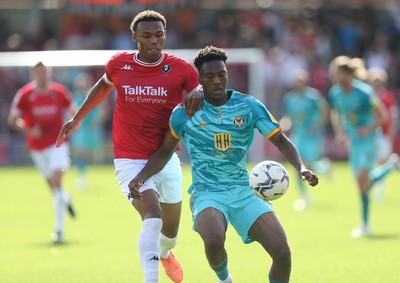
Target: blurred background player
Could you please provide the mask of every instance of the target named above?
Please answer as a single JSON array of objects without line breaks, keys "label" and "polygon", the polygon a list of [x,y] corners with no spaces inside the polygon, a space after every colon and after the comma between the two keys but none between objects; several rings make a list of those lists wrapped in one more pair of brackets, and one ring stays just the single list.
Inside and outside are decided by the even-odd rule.
[{"label": "blurred background player", "polygon": [[368,77],[368,73],[366,68],[365,63],[363,59],[358,57],[352,57],[354,58],[350,58],[350,64],[352,67],[354,71],[354,78],[360,80],[364,82],[367,82]]},{"label": "blurred background player", "polygon": [[[399,112],[397,100],[392,90],[388,89],[386,85],[388,78],[387,72],[383,69],[378,67],[368,69],[368,81],[380,99],[386,111],[386,116],[382,128],[382,139],[379,147],[378,164],[383,164],[392,156],[391,158],[396,158],[393,152],[393,147],[397,132],[398,121]],[[384,183],[384,179],[376,184],[375,192],[375,196],[378,201],[382,201],[385,186]]]},{"label": "blurred background player", "polygon": [[[298,150],[306,166],[318,173],[324,173],[330,170],[330,162],[328,158],[324,157],[325,153],[324,147],[325,141],[326,128],[329,121],[329,110],[328,103],[318,90],[308,85],[309,77],[309,73],[303,69],[298,69],[294,71],[292,89],[283,97],[283,116],[281,122],[284,131],[290,131],[290,137]],[[300,190],[301,198],[295,201],[294,206],[294,210],[302,210],[310,204],[310,196],[302,179],[298,178],[298,186]]]},{"label": "blurred background player", "polygon": [[143,200],[134,200],[130,195],[128,184],[145,165],[148,159],[161,145],[169,127],[168,123],[172,110],[181,102],[186,107],[188,116],[192,116],[195,111],[200,108],[202,100],[202,91],[199,85],[197,72],[191,64],[181,59],[163,52],[166,38],[166,20],[160,13],[148,9],[135,16],[130,26],[132,37],[138,47],[138,52],[121,52],[116,54],[106,63],[105,73],[91,89],[83,103],[70,121],[65,124],[60,131],[56,146],[60,146],[68,135],[78,128],[81,122],[88,114],[94,108],[110,95],[114,88],[118,91],[113,120],[113,133],[115,173],[122,192],[140,215],[142,220],[142,226],[139,236],[139,256],[145,283],[158,283],[160,259],[168,277],[175,282],[181,282],[184,276],[182,266],[171,250],[176,246],[182,206],[182,171],[178,154],[173,156],[162,172],[143,186]]},{"label": "blurred background player", "polygon": [[270,283],[288,283],[291,271],[291,254],[285,232],[269,202],[260,199],[250,190],[248,173],[246,169],[246,157],[255,129],[272,142],[293,167],[301,178],[312,186],[318,185],[318,177],[305,167],[295,146],[283,133],[280,125],[261,102],[253,97],[227,88],[228,74],[226,67],[227,55],[223,49],[208,46],[198,52],[193,62],[198,70],[200,81],[204,89],[204,99],[202,107],[190,120],[182,107],[175,108],[170,118],[170,129],[160,149],[153,154],[144,168],[129,184],[132,195],[139,199],[143,197],[139,189],[151,176],[160,171],[172,155],[181,138],[183,139],[191,157],[193,182],[188,191],[191,196],[191,209],[194,223],[193,228],[202,238],[208,263],[215,273],[219,283],[229,283],[234,282],[228,270],[228,255],[225,247],[226,231],[230,222],[245,244],[257,241],[272,258],[272,264],[268,275]]},{"label": "blurred background player", "polygon": [[[85,190],[87,183],[86,172],[89,164],[101,160],[102,152],[101,150],[104,133],[103,132],[103,123],[105,119],[106,112],[103,106],[105,104],[101,104],[90,112],[88,114],[82,122],[80,126],[71,136],[72,160],[73,164],[75,164],[77,168],[77,187],[81,190]],[[73,96],[76,105],[81,105],[84,101],[90,89],[94,85],[94,80],[91,74],[87,73],[81,73],[75,78]]]},{"label": "blurred background player", "polygon": [[348,63],[350,59],[350,57],[344,55],[340,55],[335,57],[330,61],[328,68],[328,74],[330,79],[332,83],[333,84],[337,83],[337,77],[336,79],[337,72],[337,68],[339,65]]},{"label": "blurred background player", "polygon": [[31,72],[32,81],[19,89],[14,98],[11,107],[8,119],[9,126],[17,131],[25,134],[28,148],[35,166],[36,166],[46,180],[52,192],[55,217],[55,230],[52,238],[55,243],[62,243],[63,241],[65,212],[68,211],[72,217],[75,217],[75,212],[73,208],[70,195],[63,189],[62,182],[63,172],[69,167],[69,150],[67,142],[57,149],[55,143],[60,129],[63,123],[64,115],[72,116],[75,110],[71,95],[67,88],[63,85],[50,80],[51,72],[42,62],[39,62],[32,67]]},{"label": "blurred background player", "polygon": [[389,160],[383,165],[376,167],[378,155],[378,145],[385,113],[378,97],[370,85],[355,78],[354,73],[357,67],[351,64],[351,59],[343,60],[336,67],[333,77],[336,83],[330,88],[329,93],[332,108],[331,119],[336,141],[342,146],[349,146],[349,159],[352,170],[355,177],[360,195],[361,203],[361,215],[362,222],[361,226],[352,231],[352,237],[358,237],[370,234],[369,217],[369,211],[370,207],[369,198],[369,193],[374,183],[380,181],[391,171],[399,168],[399,162],[398,158],[393,158]]}]

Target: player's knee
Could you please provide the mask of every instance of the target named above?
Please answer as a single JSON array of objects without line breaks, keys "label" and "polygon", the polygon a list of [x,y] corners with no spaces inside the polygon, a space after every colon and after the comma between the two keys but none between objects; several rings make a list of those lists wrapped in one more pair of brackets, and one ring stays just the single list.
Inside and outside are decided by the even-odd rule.
[{"label": "player's knee", "polygon": [[202,236],[204,243],[205,246],[207,250],[216,252],[224,248],[225,236],[225,234],[212,231],[210,233],[206,233],[208,234]]},{"label": "player's knee", "polygon": [[175,238],[178,234],[181,212],[181,203],[169,205],[162,204],[161,207],[163,223],[162,233],[166,236],[170,238]]},{"label": "player's knee", "polygon": [[61,186],[61,179],[57,176],[52,176],[47,179],[48,180],[48,184],[49,184],[51,188],[60,188]]},{"label": "player's knee", "polygon": [[287,243],[286,242],[282,242],[281,244],[275,246],[272,252],[271,251],[271,256],[275,263],[278,263],[282,265],[290,265],[291,263],[291,252],[289,247]]},{"label": "player's knee", "polygon": [[143,216],[144,219],[151,218],[160,218],[161,220],[161,210],[157,209],[157,207],[147,210],[144,214],[144,218]]},{"label": "player's knee", "polygon": [[136,208],[140,214],[143,220],[151,218],[157,218],[161,219],[161,210],[159,206],[155,205],[151,206],[146,206],[145,208],[141,207],[136,207]]},{"label": "player's knee", "polygon": [[170,223],[165,223],[165,221],[163,221],[162,234],[169,238],[173,238],[177,237],[179,228],[177,225],[173,225]]},{"label": "player's knee", "polygon": [[150,218],[160,218],[161,220],[162,211],[161,213],[161,208],[157,198],[155,197],[154,192],[150,191],[151,190],[146,190],[144,193],[144,200],[138,201],[133,201],[132,204],[137,211],[138,211],[141,216],[142,220],[144,220]]}]

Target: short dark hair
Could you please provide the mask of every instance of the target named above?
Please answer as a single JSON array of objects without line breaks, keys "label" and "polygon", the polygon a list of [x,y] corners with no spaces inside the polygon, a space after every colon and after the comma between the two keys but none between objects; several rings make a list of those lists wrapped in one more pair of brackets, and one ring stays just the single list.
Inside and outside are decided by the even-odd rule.
[{"label": "short dark hair", "polygon": [[343,63],[345,64],[340,64],[336,67],[340,70],[348,74],[354,74],[355,72],[355,68],[349,64],[347,63]]},{"label": "short dark hair", "polygon": [[198,51],[196,56],[194,59],[194,64],[198,70],[199,71],[203,63],[211,61],[220,60],[226,63],[226,62],[228,58],[224,49],[212,46],[206,46],[206,47]]},{"label": "short dark hair", "polygon": [[166,20],[164,16],[158,12],[151,10],[148,10],[141,12],[134,17],[130,25],[130,30],[134,33],[137,29],[139,23],[141,22],[160,21],[161,21],[164,27],[165,30],[166,28]]}]

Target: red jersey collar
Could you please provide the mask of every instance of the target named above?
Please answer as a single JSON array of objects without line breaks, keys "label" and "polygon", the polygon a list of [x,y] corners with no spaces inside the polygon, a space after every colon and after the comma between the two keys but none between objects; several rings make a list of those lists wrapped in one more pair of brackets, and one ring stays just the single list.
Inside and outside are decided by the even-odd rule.
[{"label": "red jersey collar", "polygon": [[144,62],[138,59],[138,54],[140,53],[135,53],[134,56],[134,61],[138,64],[144,66],[150,67],[151,66],[156,66],[158,65],[164,60],[165,54],[163,51],[159,60],[153,63],[150,63]]}]

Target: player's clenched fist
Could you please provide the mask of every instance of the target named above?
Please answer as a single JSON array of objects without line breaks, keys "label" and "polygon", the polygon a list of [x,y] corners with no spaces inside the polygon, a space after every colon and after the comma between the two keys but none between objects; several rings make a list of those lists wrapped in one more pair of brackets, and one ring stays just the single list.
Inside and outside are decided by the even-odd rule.
[{"label": "player's clenched fist", "polygon": [[135,178],[131,180],[128,186],[130,192],[130,196],[134,199],[142,200],[143,199],[143,195],[139,190],[142,186],[144,182],[141,180],[139,180]]},{"label": "player's clenched fist", "polygon": [[302,179],[306,180],[311,186],[316,186],[319,182],[318,176],[313,172],[309,170],[306,170],[301,172]]}]

